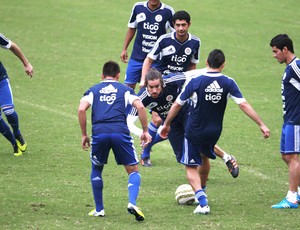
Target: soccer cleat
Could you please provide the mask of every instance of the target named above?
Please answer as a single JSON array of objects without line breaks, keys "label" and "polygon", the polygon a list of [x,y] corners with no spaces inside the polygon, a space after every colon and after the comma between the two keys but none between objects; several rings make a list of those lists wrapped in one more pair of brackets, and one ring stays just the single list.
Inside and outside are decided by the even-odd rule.
[{"label": "soccer cleat", "polygon": [[138,207],[130,203],[128,203],[128,205],[127,209],[129,213],[134,215],[137,221],[143,221],[145,218],[144,214],[141,211]]},{"label": "soccer cleat", "polygon": [[24,139],[22,135],[21,136],[21,132],[19,135],[15,136],[16,141],[19,148],[22,152],[25,152],[27,148],[27,144]]},{"label": "soccer cleat", "polygon": [[13,147],[14,149],[14,156],[18,157],[22,155],[23,153],[20,149],[16,143]]},{"label": "soccer cleat", "polygon": [[94,209],[88,213],[89,216],[102,217],[106,216],[105,215],[104,209],[99,212],[96,211],[96,209]]},{"label": "soccer cleat", "polygon": [[238,178],[239,172],[239,167],[236,160],[234,156],[231,155],[230,157],[232,158],[226,162],[226,164],[230,173],[231,173],[232,177],[236,178],[237,176]]},{"label": "soccer cleat", "polygon": [[297,201],[296,203],[289,202],[286,198],[284,199],[280,202],[277,204],[271,206],[271,208],[280,209],[298,208],[299,205]]},{"label": "soccer cleat", "polygon": [[208,214],[210,211],[210,207],[208,205],[201,207],[199,204],[193,212],[195,214]]},{"label": "soccer cleat", "polygon": [[152,162],[151,164],[150,158],[143,158],[145,159],[141,159],[140,162],[142,166],[148,167],[152,167]]}]

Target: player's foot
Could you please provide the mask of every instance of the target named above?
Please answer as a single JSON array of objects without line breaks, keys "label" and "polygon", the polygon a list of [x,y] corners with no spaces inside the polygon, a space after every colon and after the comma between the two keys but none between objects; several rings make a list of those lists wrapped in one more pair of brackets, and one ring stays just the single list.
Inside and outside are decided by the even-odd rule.
[{"label": "player's foot", "polygon": [[231,155],[231,159],[226,162],[226,164],[230,173],[231,173],[232,177],[236,178],[237,176],[238,178],[239,172],[239,167],[235,158],[235,157]]},{"label": "player's foot", "polygon": [[143,221],[145,218],[144,214],[141,211],[138,207],[130,203],[128,203],[128,205],[127,209],[129,213],[134,215],[137,221]]},{"label": "player's foot", "polygon": [[199,204],[193,212],[195,214],[208,214],[210,211],[210,207],[208,205],[201,207]]},{"label": "player's foot", "polygon": [[23,153],[20,149],[16,143],[13,147],[14,149],[14,156],[18,157],[22,155]]},{"label": "player's foot", "polygon": [[289,202],[286,198],[284,199],[280,202],[277,204],[271,206],[271,208],[280,209],[296,208],[298,208],[299,205],[297,201],[296,203]]},{"label": "player's foot", "polygon": [[142,158],[140,162],[142,166],[148,167],[152,167],[152,162],[151,164],[150,158],[147,158],[147,157],[143,159]]},{"label": "player's foot", "polygon": [[24,139],[22,135],[21,136],[21,132],[19,135],[15,136],[16,141],[19,148],[22,152],[25,152],[27,148],[27,144]]},{"label": "player's foot", "polygon": [[105,215],[104,209],[99,212],[96,211],[96,209],[94,209],[88,213],[89,216],[102,217],[106,216]]}]

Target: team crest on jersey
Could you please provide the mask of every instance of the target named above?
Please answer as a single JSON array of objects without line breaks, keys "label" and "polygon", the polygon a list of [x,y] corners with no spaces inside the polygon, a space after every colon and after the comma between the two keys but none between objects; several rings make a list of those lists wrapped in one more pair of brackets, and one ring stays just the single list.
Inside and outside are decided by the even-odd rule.
[{"label": "team crest on jersey", "polygon": [[168,95],[166,98],[167,101],[172,101],[173,97],[173,95]]},{"label": "team crest on jersey", "polygon": [[184,52],[185,52],[186,55],[190,55],[192,51],[191,48],[187,47]]},{"label": "team crest on jersey", "polygon": [[151,109],[157,106],[159,104],[157,102],[153,102],[151,103],[146,107],[150,109]]},{"label": "team crest on jersey", "polygon": [[157,22],[161,22],[162,20],[162,16],[161,15],[157,15],[156,14],[155,19]]}]

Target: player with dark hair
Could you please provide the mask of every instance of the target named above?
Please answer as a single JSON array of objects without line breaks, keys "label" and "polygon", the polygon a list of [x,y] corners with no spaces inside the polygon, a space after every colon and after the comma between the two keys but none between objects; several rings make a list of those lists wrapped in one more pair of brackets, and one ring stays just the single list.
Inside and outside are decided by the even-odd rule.
[{"label": "player with dark hair", "polygon": [[[13,147],[14,151],[14,156],[21,156],[25,152],[27,148],[27,144],[24,139],[19,128],[19,118],[14,106],[12,89],[11,88],[8,75],[2,63],[0,61],[0,132],[6,139],[10,141]],[[0,34],[0,47],[7,49],[11,51],[20,59],[23,64],[25,72],[31,78],[33,74],[33,68],[17,44],[8,39],[4,35]],[[11,127],[12,131],[5,121],[3,119],[1,115],[1,110],[5,114],[7,121]]]},{"label": "player with dark hair", "polygon": [[126,105],[130,104],[138,110],[143,131],[140,138],[142,146],[146,146],[152,139],[148,132],[147,127],[147,115],[143,105],[132,89],[118,82],[120,75],[120,68],[118,64],[112,61],[110,61],[104,64],[102,72],[102,82],[95,85],[85,92],[80,102],[78,110],[78,117],[82,134],[82,139],[81,143],[84,150],[88,150],[90,146],[90,140],[87,135],[86,124],[87,120],[86,116],[86,112],[91,106],[92,110],[91,116],[92,124],[92,137],[90,158],[92,163],[91,176],[90,176],[94,198],[96,208],[89,213],[90,216],[105,216],[102,191],[103,185],[102,173],[104,166],[107,162],[110,150],[114,153],[117,164],[124,166],[128,175],[128,193],[129,201],[127,209],[129,213],[133,214],[139,222],[144,220],[144,215],[136,205],[136,201],[138,196],[141,178],[138,168],[138,158],[133,145],[133,140],[129,132],[126,122]]},{"label": "player with dark hair", "polygon": [[149,52],[153,47],[158,38],[162,35],[173,30],[172,25],[172,17],[174,13],[173,8],[163,3],[159,0],[149,0],[144,2],[137,2],[133,7],[131,15],[128,24],[128,29],[125,38],[122,52],[120,57],[121,57],[122,62],[127,63],[128,59],[127,49],[132,39],[136,35],[131,55],[126,71],[125,79],[124,83],[134,89],[136,85],[140,81],[143,62]]},{"label": "player with dark hair", "polygon": [[191,24],[191,19],[189,14],[185,11],[177,11],[173,16],[172,21],[175,31],[161,36],[155,44],[153,48],[149,53],[143,64],[142,75],[141,79],[140,86],[144,86],[145,76],[154,61],[158,63],[156,67],[164,76],[170,73],[183,72],[194,69],[196,69],[196,64],[199,63],[200,49],[200,43],[201,43],[199,38],[189,33],[188,30]]},{"label": "player with dark hair", "polygon": [[298,208],[300,201],[300,161],[299,157],[300,151],[300,61],[294,53],[293,43],[290,37],[286,34],[280,34],[271,39],[270,45],[275,59],[276,58],[280,64],[285,63],[286,67],[282,79],[282,93],[283,111],[283,123],[281,137],[280,150],[283,161],[287,164],[289,172],[289,189],[285,198],[280,202],[272,206],[272,208],[280,209],[289,208]]},{"label": "player with dark hair", "polygon": [[187,178],[194,191],[199,204],[193,212],[196,213],[206,214],[210,212],[207,197],[205,192],[201,186],[202,182],[197,170],[206,158],[215,159],[214,147],[218,140],[222,132],[223,120],[228,97],[232,98],[239,106],[252,120],[258,124],[265,138],[269,138],[270,131],[249,103],[245,100],[236,83],[233,79],[226,76],[221,73],[225,64],[225,55],[221,50],[216,49],[210,52],[207,61],[207,72],[200,76],[190,80],[184,88],[173,104],[164,123],[161,133],[162,138],[167,138],[171,128],[172,121],[176,119],[181,110],[186,104],[190,102],[190,99],[193,95],[193,102],[190,113],[187,119],[187,123],[185,127],[185,133],[182,157],[180,162],[185,165]]},{"label": "player with dark hair", "polygon": [[[172,105],[181,91],[185,83],[195,76],[198,76],[207,71],[204,69],[194,70],[175,74],[170,74],[163,77],[159,71],[155,69],[150,69],[150,71],[146,74],[145,85],[138,94],[144,106],[152,111],[157,113],[164,122]],[[187,102],[183,107],[178,116],[174,120],[171,125],[172,127],[171,131],[169,135],[169,140],[173,149],[177,161],[180,162],[182,155],[184,133],[184,129],[190,109],[190,106]],[[232,176],[235,178],[239,175],[239,168],[234,157],[228,154],[216,145],[214,149],[216,153],[224,162],[227,166]],[[129,130],[136,135],[140,135],[143,131],[135,126],[134,123],[138,114],[137,110],[133,108],[128,115],[127,120]],[[203,167],[199,168],[199,173],[202,178],[202,186],[205,186],[210,168],[210,162],[208,161]],[[147,146],[148,152],[151,147],[163,139],[157,134],[153,138],[152,142]],[[149,130],[149,134],[153,131]]]},{"label": "player with dark hair", "polygon": [[[196,69],[196,64],[199,63],[200,47],[200,43],[201,43],[199,38],[189,33],[188,30],[191,24],[191,18],[188,12],[184,11],[178,11],[172,16],[172,21],[175,31],[161,36],[155,44],[152,50],[148,54],[145,60],[144,60],[140,85],[140,87],[144,86],[145,82],[145,76],[154,61],[157,62],[156,68],[164,75],[171,73],[185,72],[186,71]],[[154,138],[162,122],[158,115],[154,112],[152,115],[152,119],[148,127],[150,135]],[[141,155],[141,159],[142,165],[146,165],[151,166],[150,155],[150,146],[143,151]]]}]

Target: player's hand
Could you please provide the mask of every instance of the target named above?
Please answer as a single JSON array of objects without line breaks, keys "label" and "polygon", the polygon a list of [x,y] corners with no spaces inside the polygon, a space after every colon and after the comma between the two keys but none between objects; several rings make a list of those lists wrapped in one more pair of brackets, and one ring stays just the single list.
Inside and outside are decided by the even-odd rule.
[{"label": "player's hand", "polygon": [[170,130],[170,126],[163,125],[159,134],[163,139],[169,138],[168,137],[168,135]]},{"label": "player's hand", "polygon": [[81,144],[83,149],[83,150],[87,151],[90,146],[90,140],[88,136],[82,136]]},{"label": "player's hand", "polygon": [[145,86],[145,82],[144,81],[140,81],[139,86],[140,90]]},{"label": "player's hand", "polygon": [[140,146],[144,149],[150,142],[151,144],[152,139],[151,135],[147,132],[143,132],[141,136],[140,137]]},{"label": "player's hand", "polygon": [[128,61],[128,55],[126,50],[123,50],[120,56],[121,60],[123,63],[127,63]]},{"label": "player's hand", "polygon": [[24,67],[25,72],[28,76],[32,77],[33,75],[33,69],[32,65],[28,62],[29,63],[25,66]]},{"label": "player's hand", "polygon": [[263,125],[260,126],[261,132],[262,132],[265,139],[268,138],[269,138],[270,134],[270,131],[267,126],[263,124]]}]

